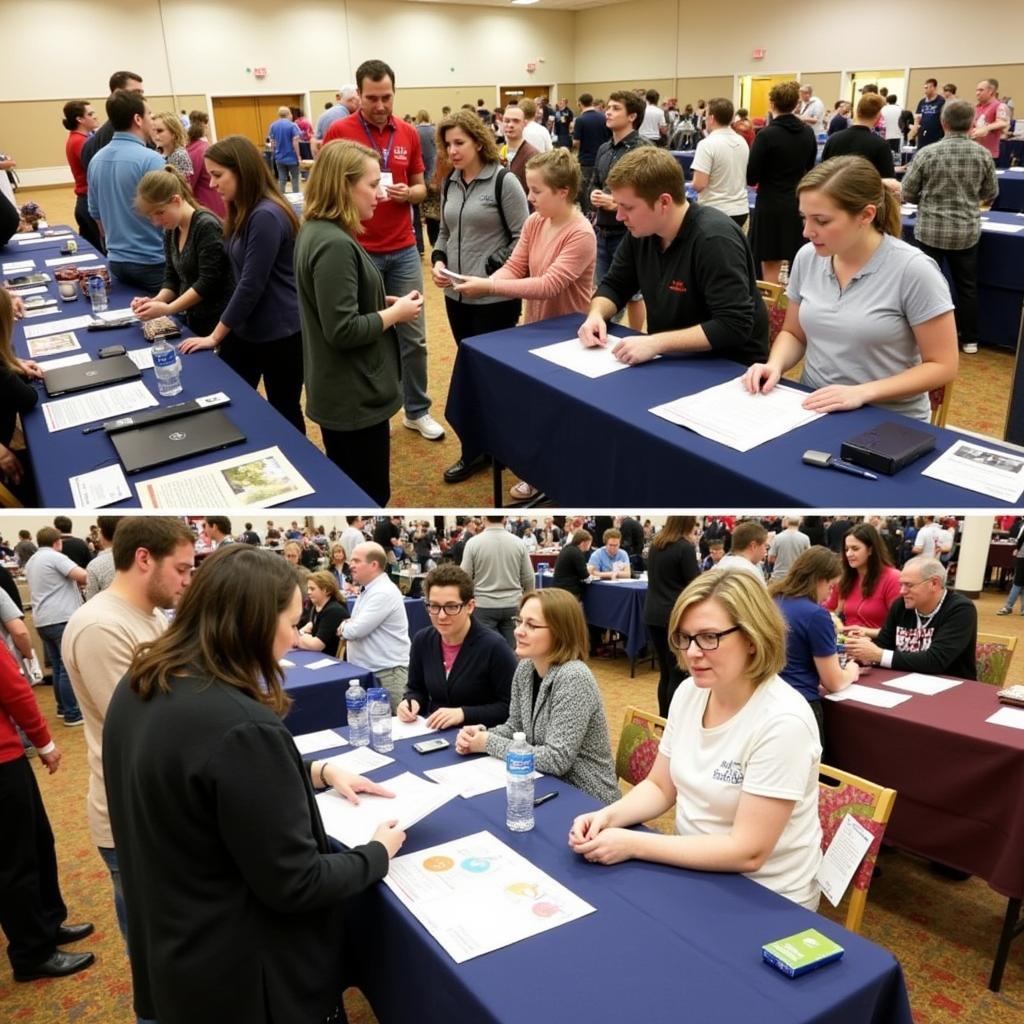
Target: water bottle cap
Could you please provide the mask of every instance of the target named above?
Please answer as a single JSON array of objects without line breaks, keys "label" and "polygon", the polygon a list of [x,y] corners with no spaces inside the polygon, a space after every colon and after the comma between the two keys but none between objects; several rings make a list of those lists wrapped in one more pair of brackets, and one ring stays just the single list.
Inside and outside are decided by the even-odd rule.
[{"label": "water bottle cap", "polygon": [[360,681],[357,679],[351,679],[348,684],[349,688],[356,687],[360,687]]},{"label": "water bottle cap", "polygon": [[517,742],[521,741],[525,742],[526,737],[524,732],[515,732],[513,735],[513,740]]}]

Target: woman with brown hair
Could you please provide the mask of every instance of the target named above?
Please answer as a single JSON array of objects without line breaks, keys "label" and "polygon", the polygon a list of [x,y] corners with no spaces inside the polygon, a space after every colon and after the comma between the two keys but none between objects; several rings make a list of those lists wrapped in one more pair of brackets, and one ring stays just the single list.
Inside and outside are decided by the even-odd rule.
[{"label": "woman with brown hair", "polygon": [[309,602],[308,614],[303,616],[307,620],[298,627],[294,646],[300,650],[320,651],[331,657],[337,657],[339,648],[338,627],[349,615],[348,607],[333,574],[328,570],[320,570],[310,574],[305,585]]},{"label": "woman with brown hair", "polygon": [[379,826],[370,842],[343,853],[330,853],[313,790],[332,786],[352,801],[359,792],[380,793],[377,785],[321,760],[305,765],[280,717],[289,709],[279,660],[290,648],[302,601],[290,566],[274,554],[240,544],[221,548],[203,562],[164,636],[141,647],[109,703],[104,731],[103,758],[112,831],[119,855],[128,917],[128,938],[137,1014],[169,1024],[219,1024],[230,1019],[262,1024],[283,1020],[344,1021],[340,993],[352,979],[344,977],[341,909],[344,899],[382,879],[405,836],[392,821]]},{"label": "woman with brown hair", "polygon": [[459,754],[486,753],[503,759],[516,732],[524,732],[534,752],[536,770],[562,778],[605,804],[617,799],[619,794],[606,720],[597,683],[584,660],[587,652],[587,629],[579,602],[567,591],[550,587],[523,595],[515,628],[516,655],[521,659],[513,675],[509,720],[489,730],[481,724],[465,725],[458,734],[455,748]]},{"label": "woman with brown hair", "polygon": [[193,172],[189,183],[198,202],[222,219],[226,216],[226,206],[219,194],[212,188],[210,176],[205,164],[205,154],[210,144],[206,137],[209,126],[209,116],[203,111],[194,110],[189,113],[188,142],[186,149],[193,165]]},{"label": "woman with brown hair", "polygon": [[860,627],[864,634],[874,637],[884,622],[890,606],[900,595],[900,573],[893,565],[888,547],[875,527],[869,523],[859,523],[845,534],[842,573],[838,586],[833,588],[824,604],[826,608],[837,613],[847,628]]},{"label": "woman with brown hair", "polygon": [[287,200],[282,197],[267,166],[254,144],[243,136],[231,136],[209,147],[204,158],[213,186],[226,203],[225,246],[235,281],[234,293],[210,334],[186,339],[178,348],[181,353],[216,347],[224,361],[254,389],[263,378],[268,402],[301,432],[306,433],[300,402],[303,383],[303,358],[293,260],[293,251],[299,223]]}]

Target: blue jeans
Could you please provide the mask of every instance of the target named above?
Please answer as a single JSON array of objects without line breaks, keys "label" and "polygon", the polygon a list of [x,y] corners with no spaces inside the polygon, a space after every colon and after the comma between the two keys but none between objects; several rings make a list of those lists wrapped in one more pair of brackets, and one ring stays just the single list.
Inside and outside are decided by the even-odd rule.
[{"label": "blue jeans", "polygon": [[286,190],[286,183],[291,180],[293,194],[299,192],[300,168],[298,163],[294,164],[283,164],[277,161],[277,173],[279,186],[283,194]]},{"label": "blue jeans", "polygon": [[[127,949],[127,925],[123,891],[116,850],[112,848],[97,847],[98,852],[110,872],[115,902],[115,911],[119,927]],[[140,1017],[136,1017],[137,1024],[157,1024],[154,1020]]]},{"label": "blue jeans", "polygon": [[141,289],[146,296],[154,296],[161,290],[164,281],[165,269],[165,263],[149,264],[108,260],[111,272],[116,279],[125,285]]},{"label": "blue jeans", "polygon": [[46,625],[37,625],[37,630],[43,641],[45,653],[52,669],[52,680],[57,707],[57,711],[61,713],[66,723],[80,721],[82,714],[74,694],[71,683],[61,657],[61,643],[67,622]]},{"label": "blue jeans", "polygon": [[[1015,603],[1022,592],[1024,588],[1016,584],[1013,584],[1010,591],[1005,604],[1005,608],[1012,611]],[[1021,608],[1021,614],[1024,615],[1024,601],[1022,601]]]},{"label": "blue jeans", "polygon": [[[605,234],[601,229],[596,229],[597,243],[595,278],[595,287],[599,285],[613,262],[617,250],[626,233]],[[639,291],[629,301],[642,301],[642,295]]]},{"label": "blue jeans", "polygon": [[[425,332],[425,315],[422,310],[414,321],[396,325],[400,348],[402,371],[403,401],[406,418],[416,419],[426,414],[431,407],[431,400],[427,393],[427,352]],[[420,255],[415,244],[390,253],[367,253],[382,274],[386,295],[402,296],[413,290],[422,291],[424,286]]]}]

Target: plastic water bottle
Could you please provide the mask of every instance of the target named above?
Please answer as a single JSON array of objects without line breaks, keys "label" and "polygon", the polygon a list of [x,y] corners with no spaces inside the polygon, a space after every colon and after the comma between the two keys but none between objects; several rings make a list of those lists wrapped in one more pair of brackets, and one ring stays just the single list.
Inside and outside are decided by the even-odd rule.
[{"label": "plastic water bottle", "polygon": [[153,363],[158,385],[159,395],[167,397],[179,394],[182,390],[181,377],[181,363],[176,349],[163,338],[158,338],[152,348]]},{"label": "plastic water bottle", "polygon": [[394,749],[392,734],[392,721],[389,693],[384,687],[372,687],[367,692],[367,701],[371,742],[374,750],[381,753],[387,753]]},{"label": "plastic water bottle", "polygon": [[506,789],[507,801],[506,826],[509,831],[518,832],[531,831],[534,827],[534,755],[532,747],[526,743],[525,732],[515,732],[513,738],[513,742],[506,753]]},{"label": "plastic water bottle", "polygon": [[369,746],[369,727],[367,701],[367,694],[357,679],[350,681],[345,697],[349,732],[349,741],[353,747]]},{"label": "plastic water bottle", "polygon": [[89,277],[88,286],[88,290],[93,313],[98,313],[106,311],[108,307],[108,300],[105,280],[100,275],[93,275]]}]

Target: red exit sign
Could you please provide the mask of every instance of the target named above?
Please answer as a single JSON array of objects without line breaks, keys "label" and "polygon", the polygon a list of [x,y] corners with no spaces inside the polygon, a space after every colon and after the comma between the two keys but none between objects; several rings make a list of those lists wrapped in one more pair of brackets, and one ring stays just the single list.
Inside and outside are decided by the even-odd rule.
[{"label": "red exit sign", "polygon": [[752,51],[752,58],[756,60],[764,59],[766,55],[766,49],[762,48],[757,48]]}]

